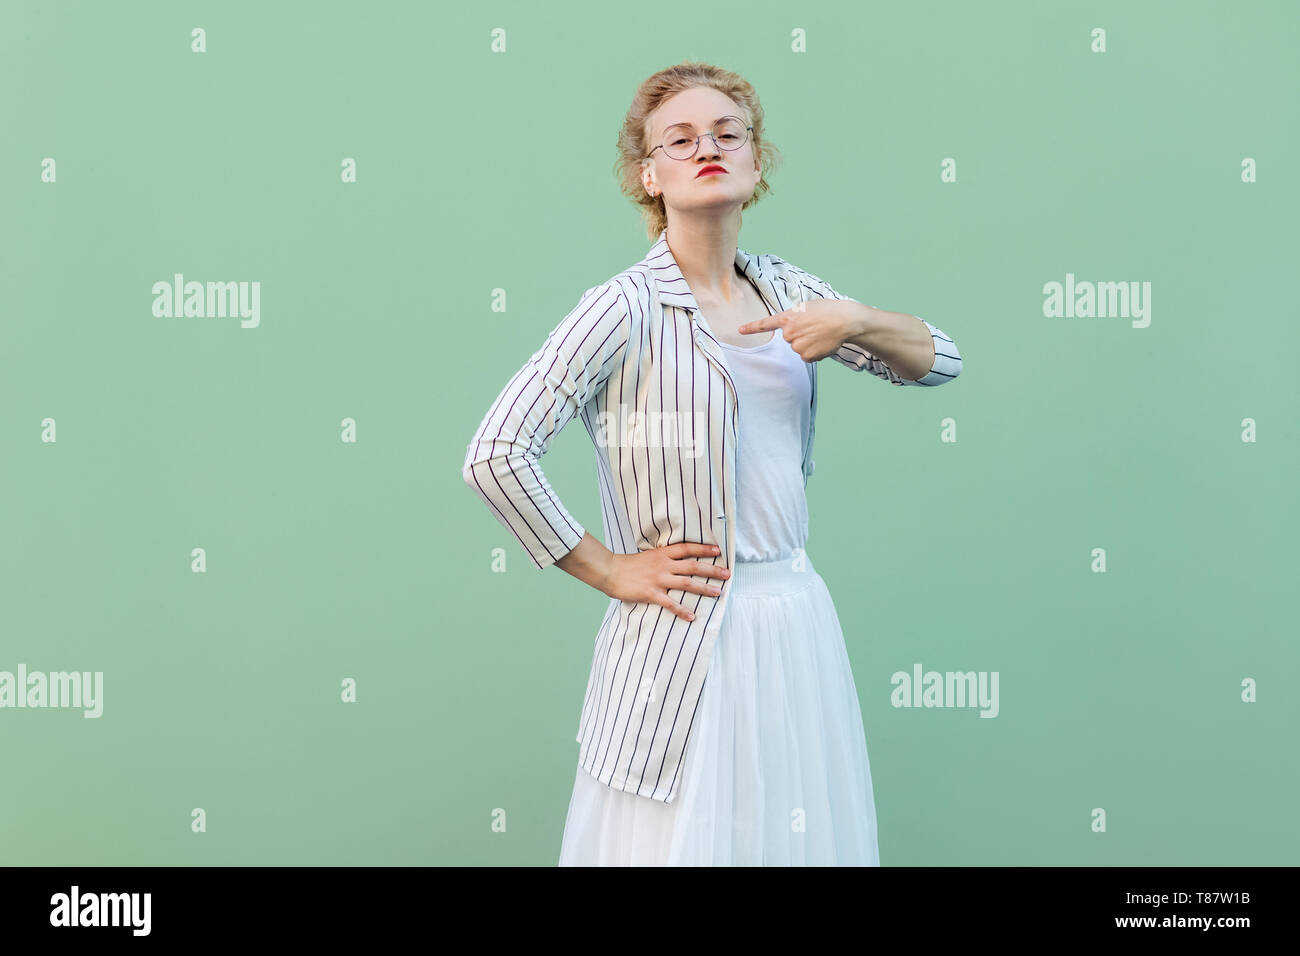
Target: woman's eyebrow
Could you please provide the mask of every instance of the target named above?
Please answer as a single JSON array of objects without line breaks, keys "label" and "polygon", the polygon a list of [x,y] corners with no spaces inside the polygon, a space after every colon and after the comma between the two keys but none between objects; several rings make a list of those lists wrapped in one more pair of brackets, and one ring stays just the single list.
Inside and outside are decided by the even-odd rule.
[{"label": "woman's eyebrow", "polygon": [[[668,124],[665,128],[665,130],[673,126],[680,125],[687,126],[693,129],[695,128],[692,123],[686,122],[676,123]],[[726,116],[723,117],[719,117],[713,121],[713,125],[714,125]]]}]

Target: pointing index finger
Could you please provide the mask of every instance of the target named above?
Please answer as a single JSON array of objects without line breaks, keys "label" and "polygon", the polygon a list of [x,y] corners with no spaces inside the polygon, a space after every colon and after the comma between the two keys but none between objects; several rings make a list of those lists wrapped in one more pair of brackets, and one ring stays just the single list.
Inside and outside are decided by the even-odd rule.
[{"label": "pointing index finger", "polygon": [[766,318],[743,324],[737,328],[739,333],[746,334],[750,334],[769,330],[784,324],[784,319],[779,314],[770,316]]}]

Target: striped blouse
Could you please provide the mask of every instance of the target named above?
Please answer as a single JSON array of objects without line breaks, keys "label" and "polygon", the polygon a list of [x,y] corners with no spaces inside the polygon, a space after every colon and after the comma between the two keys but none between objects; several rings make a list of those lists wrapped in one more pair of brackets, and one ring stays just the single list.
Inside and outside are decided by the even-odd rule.
[{"label": "striped blouse", "polygon": [[[739,399],[718,341],[707,324],[668,246],[664,230],[643,260],[588,291],[499,393],[467,447],[462,476],[542,570],[578,545],[585,530],[556,496],[538,464],[553,438],[577,415],[595,445],[605,545],[615,553],[630,554],[683,541],[718,545],[722,555],[697,559],[733,568]],[[611,599],[598,630],[577,736],[580,766],[610,787],[669,803],[677,796],[682,759],[730,592],[731,579],[693,578],[722,588],[716,597],[673,589],[668,596],[695,614],[688,622],[660,605]],[[815,298],[845,299],[823,280],[773,255],[751,255],[737,248],[735,265],[752,281],[772,313]],[[879,358],[847,342],[829,357],[897,385],[936,386],[958,376],[962,362],[954,341],[927,321],[936,354],[931,370],[917,381],[903,379]],[[803,485],[813,472],[818,362],[805,363],[811,386],[811,425],[802,455]]]}]

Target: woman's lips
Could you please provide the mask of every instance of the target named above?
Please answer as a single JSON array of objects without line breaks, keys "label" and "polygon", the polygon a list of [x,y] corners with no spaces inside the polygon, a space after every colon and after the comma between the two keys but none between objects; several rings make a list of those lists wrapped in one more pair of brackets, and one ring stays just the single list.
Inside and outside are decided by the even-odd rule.
[{"label": "woman's lips", "polygon": [[706,176],[717,174],[726,174],[726,170],[720,167],[712,166],[714,167],[707,167],[697,174],[697,178],[702,178]]}]

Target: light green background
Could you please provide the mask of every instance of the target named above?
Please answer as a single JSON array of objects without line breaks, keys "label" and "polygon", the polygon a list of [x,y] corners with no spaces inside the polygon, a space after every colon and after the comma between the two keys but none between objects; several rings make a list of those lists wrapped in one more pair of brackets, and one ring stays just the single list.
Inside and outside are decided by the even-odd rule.
[{"label": "light green background", "polygon": [[[808,550],[837,603],[859,689],[875,785],[882,864],[1295,864],[1299,655],[1293,618],[1296,452],[1297,19],[1294,3],[698,4],[498,4],[26,3],[0,7],[0,81],[7,93],[0,161],[0,669],[104,671],[104,714],[0,709],[0,862],[12,864],[554,864],[576,766],[578,716],[605,597],[553,567],[539,573],[460,476],[465,446],[496,393],[586,290],[642,258],[651,242],[612,179],[615,134],[640,80],[675,61],[702,58],[755,83],[785,161],[769,196],[746,212],[742,248],[781,255],[857,299],[926,317],[958,341],[965,370],[951,387],[905,390],[824,362]],[[1000,672],[1001,714],[892,708],[889,676],[918,662],[928,669]],[[198,281],[261,281],[262,323],[153,317],[151,285],[178,272]],[[1079,280],[1152,282],[1153,320],[1044,318],[1042,285]],[[547,476],[576,518],[601,535],[593,450],[582,428],[570,427],[543,460]],[[358,160],[359,183],[340,183],[342,158]],[[357,678],[359,702],[339,702],[342,678]],[[192,27],[206,28],[208,53],[190,53]],[[57,159],[58,184],[39,181],[44,157]],[[191,548],[207,549],[207,573],[190,572]],[[1242,679],[1259,681],[1258,703],[1240,702]],[[1091,808],[1106,808],[1108,832],[1090,832]],[[1241,183],[1242,158],[1258,161],[1259,182]],[[340,442],[342,419],[356,419],[359,442]],[[943,158],[957,160],[958,182],[939,181]],[[207,811],[207,833],[190,832],[192,808]],[[57,420],[57,444],[39,440],[44,418]],[[492,289],[507,289],[508,312],[490,310]],[[495,547],[506,548],[508,572],[489,571]],[[1092,549],[1106,549],[1108,572],[1091,572]],[[1257,421],[1258,442],[1241,442],[1242,419]],[[807,53],[790,52],[793,29],[807,31]],[[957,443],[938,440],[945,418],[956,421]],[[496,27],[507,31],[507,53],[489,50]]]}]

